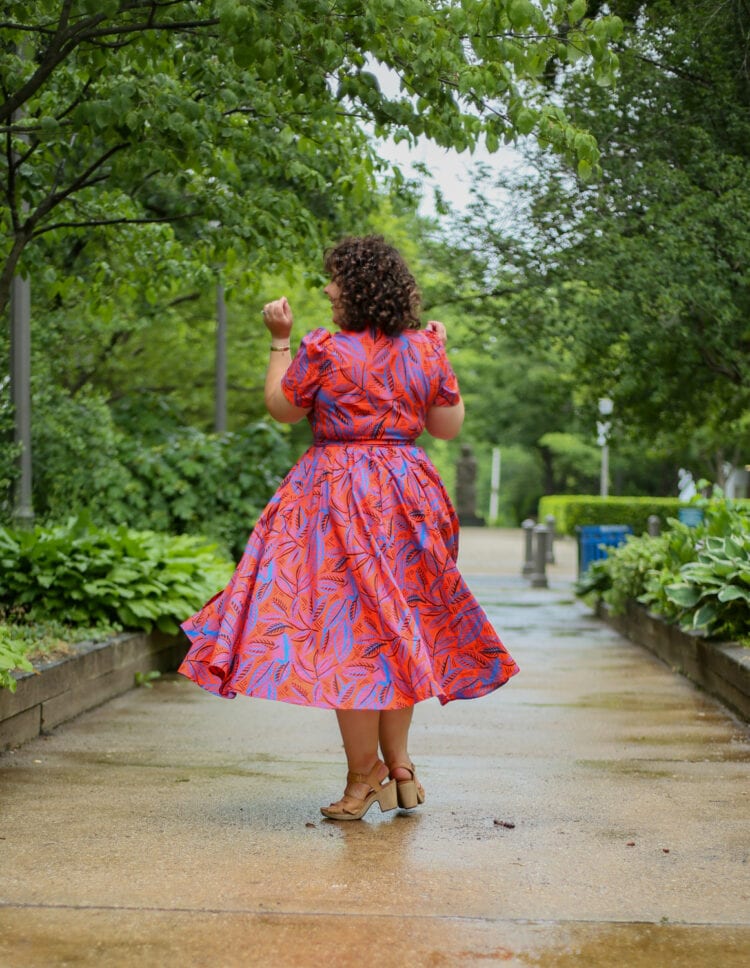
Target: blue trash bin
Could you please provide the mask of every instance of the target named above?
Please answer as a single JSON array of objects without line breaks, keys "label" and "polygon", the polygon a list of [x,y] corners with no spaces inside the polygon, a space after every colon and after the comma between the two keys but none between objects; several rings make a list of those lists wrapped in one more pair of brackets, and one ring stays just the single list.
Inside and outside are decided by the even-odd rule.
[{"label": "blue trash bin", "polygon": [[691,506],[686,507],[682,507],[678,509],[678,520],[690,527],[696,527],[703,523],[704,517],[704,512],[702,508]]},{"label": "blue trash bin", "polygon": [[633,533],[632,527],[625,525],[586,525],[578,527],[579,537],[579,576],[583,575],[594,561],[599,560],[606,557],[610,548],[615,547],[625,542],[626,536]]}]

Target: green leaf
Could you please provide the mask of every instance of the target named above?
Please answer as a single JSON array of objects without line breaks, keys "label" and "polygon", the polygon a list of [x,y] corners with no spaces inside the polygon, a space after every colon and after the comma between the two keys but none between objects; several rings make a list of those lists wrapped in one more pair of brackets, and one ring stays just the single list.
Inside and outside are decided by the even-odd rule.
[{"label": "green leaf", "polygon": [[[750,604],[750,590],[739,587],[735,585],[727,585],[720,590],[717,597],[720,602],[727,602],[741,599]],[[750,614],[748,618],[750,623]]]},{"label": "green leaf", "polygon": [[702,592],[700,588],[694,585],[684,584],[672,584],[666,586],[665,593],[669,601],[686,608],[692,608],[699,602],[702,596]]},{"label": "green leaf", "polygon": [[717,610],[714,604],[708,603],[702,606],[693,614],[692,623],[692,627],[696,629],[704,628],[710,631],[710,628],[715,621],[717,616]]},{"label": "green leaf", "polygon": [[537,12],[530,0],[512,0],[508,10],[508,15],[511,25],[515,28],[520,30],[529,26],[533,23]]},{"label": "green leaf", "polygon": [[570,24],[575,24],[585,17],[587,10],[587,0],[573,0],[573,1],[568,10],[568,19]]}]

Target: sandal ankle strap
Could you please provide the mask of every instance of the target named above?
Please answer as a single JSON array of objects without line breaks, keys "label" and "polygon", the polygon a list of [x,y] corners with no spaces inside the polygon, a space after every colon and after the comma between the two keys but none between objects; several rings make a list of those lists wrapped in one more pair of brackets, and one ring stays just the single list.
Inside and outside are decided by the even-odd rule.
[{"label": "sandal ankle strap", "polygon": [[347,783],[357,783],[368,784],[371,789],[377,790],[382,784],[381,779],[377,776],[378,770],[383,765],[379,760],[368,774],[357,773],[350,771],[347,772]]}]

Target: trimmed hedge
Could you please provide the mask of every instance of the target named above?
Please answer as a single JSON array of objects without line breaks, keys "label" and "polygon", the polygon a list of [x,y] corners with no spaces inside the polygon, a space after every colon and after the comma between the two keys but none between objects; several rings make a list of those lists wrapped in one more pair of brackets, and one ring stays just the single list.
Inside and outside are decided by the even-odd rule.
[{"label": "trimmed hedge", "polygon": [[[538,511],[540,522],[551,513],[555,518],[555,528],[558,533],[575,536],[577,527],[583,525],[630,525],[636,535],[647,532],[649,515],[659,515],[663,529],[668,518],[677,518],[680,507],[695,506],[695,502],[685,503],[676,498],[642,497],[610,497],[604,498],[588,495],[548,495],[541,498]],[[750,511],[750,499],[739,499],[732,502],[738,509],[746,508]]]},{"label": "trimmed hedge", "polygon": [[557,533],[576,536],[576,527],[583,525],[630,525],[636,535],[647,532],[649,516],[656,514],[664,527],[668,518],[676,518],[680,507],[686,505],[676,498],[636,497],[612,497],[604,498],[587,495],[549,495],[541,498],[539,505],[539,521],[551,513],[555,518],[555,525]]}]

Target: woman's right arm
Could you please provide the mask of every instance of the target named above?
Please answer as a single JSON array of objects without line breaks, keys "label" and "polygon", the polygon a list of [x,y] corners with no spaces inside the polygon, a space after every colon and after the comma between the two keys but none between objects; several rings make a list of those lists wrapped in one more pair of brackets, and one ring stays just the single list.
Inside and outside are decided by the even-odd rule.
[{"label": "woman's right arm", "polygon": [[[425,426],[428,433],[435,438],[447,440],[454,439],[460,432],[464,419],[465,413],[463,400],[459,399],[457,404],[450,406],[433,406],[427,411]],[[435,334],[442,345],[445,346],[447,342],[447,333],[445,325],[438,321],[429,321],[426,330]]]},{"label": "woman's right arm", "polygon": [[432,406],[427,413],[425,427],[429,434],[437,439],[450,440],[459,435],[464,419],[465,413],[463,399],[458,404],[451,406]]}]

